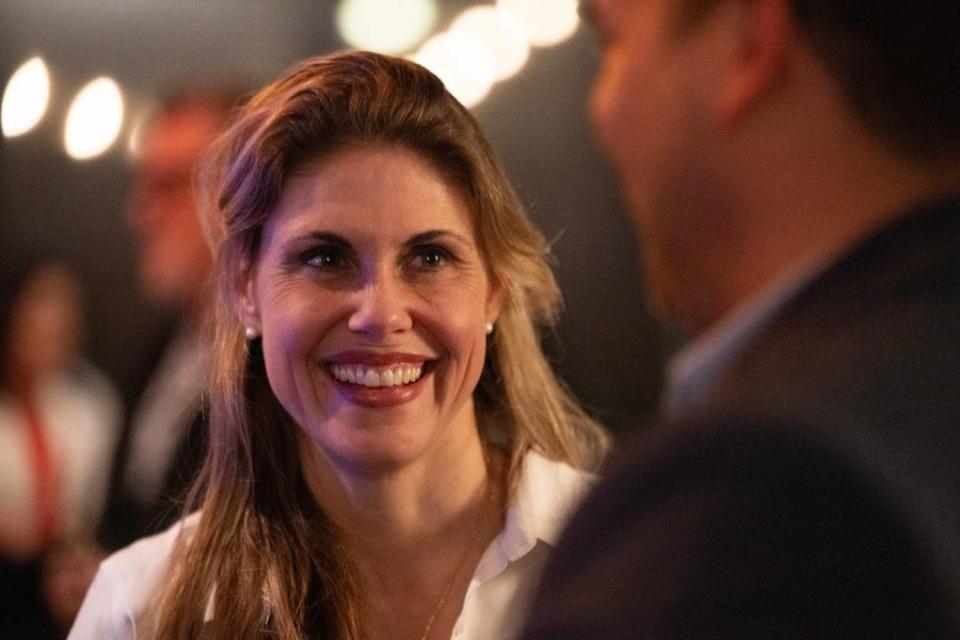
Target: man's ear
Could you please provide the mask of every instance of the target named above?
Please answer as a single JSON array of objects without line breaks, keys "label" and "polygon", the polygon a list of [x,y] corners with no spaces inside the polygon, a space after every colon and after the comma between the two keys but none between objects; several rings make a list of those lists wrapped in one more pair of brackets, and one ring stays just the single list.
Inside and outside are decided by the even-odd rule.
[{"label": "man's ear", "polygon": [[242,325],[246,329],[254,329],[258,335],[261,331],[261,322],[256,291],[256,270],[255,265],[246,262],[237,273],[234,282],[234,288],[235,310]]},{"label": "man's ear", "polygon": [[732,0],[726,9],[734,45],[731,60],[731,67],[722,86],[717,105],[719,121],[725,129],[735,128],[745,116],[769,95],[787,71],[788,50],[795,33],[795,23],[787,0]]}]

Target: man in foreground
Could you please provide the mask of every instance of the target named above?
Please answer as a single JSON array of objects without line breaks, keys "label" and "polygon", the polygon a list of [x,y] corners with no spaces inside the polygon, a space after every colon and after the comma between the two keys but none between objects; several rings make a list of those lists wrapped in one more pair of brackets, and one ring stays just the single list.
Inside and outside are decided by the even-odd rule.
[{"label": "man in foreground", "polygon": [[960,11],[953,2],[834,0],[594,0],[589,9],[604,44],[604,53],[591,104],[595,126],[619,173],[640,242],[654,307],[693,338],[670,366],[663,420],[626,454],[573,521],[546,575],[524,639],[693,638],[960,638],[960,37]]}]

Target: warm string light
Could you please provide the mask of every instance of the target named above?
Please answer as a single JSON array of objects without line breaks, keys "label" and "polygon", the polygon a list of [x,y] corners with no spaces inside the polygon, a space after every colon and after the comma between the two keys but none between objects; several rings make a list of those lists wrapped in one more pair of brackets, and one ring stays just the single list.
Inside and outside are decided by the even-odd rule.
[{"label": "warm string light", "polygon": [[407,57],[428,68],[444,81],[451,93],[468,107],[474,106],[486,97],[495,83],[508,79],[520,71],[528,59],[532,45],[542,47],[555,45],[569,38],[580,25],[576,0],[498,0],[496,4],[477,5],[465,10],[454,20],[449,29],[430,38],[415,52]]},{"label": "warm string light", "polygon": [[106,151],[114,142],[118,136],[124,120],[124,104],[122,92],[114,80],[107,77],[100,77],[91,81],[81,89],[73,100],[68,112],[64,129],[64,140],[65,148],[69,156],[79,161],[95,157]]},{"label": "warm string light", "polygon": [[493,61],[482,42],[468,34],[447,31],[429,39],[418,52],[411,56],[412,60],[426,67],[443,80],[448,90],[462,103],[468,107],[478,104],[489,92],[495,81]]},{"label": "warm string light", "polygon": [[518,73],[529,59],[530,47],[522,25],[510,14],[491,5],[483,5],[467,9],[457,17],[450,28],[450,33],[459,34],[477,41],[485,50],[485,55],[492,65],[492,70],[496,81],[503,81]]},{"label": "warm string light", "polygon": [[4,137],[9,138],[25,134],[37,126],[47,111],[50,91],[50,82],[48,68],[41,57],[33,57],[22,64],[11,76],[4,90],[0,112],[0,126]]},{"label": "warm string light", "polygon": [[126,144],[126,151],[129,158],[135,158],[139,157],[141,149],[142,138],[146,124],[154,114],[157,105],[148,103],[146,104],[141,104],[134,114],[133,110],[129,110]]},{"label": "warm string light", "polygon": [[433,28],[437,15],[436,0],[342,0],[337,8],[336,20],[337,26],[342,38],[353,47],[389,54],[398,54],[408,51],[418,44]]},{"label": "warm string light", "polygon": [[[391,54],[409,52],[420,43],[420,48],[407,56],[435,72],[459,100],[469,107],[475,106],[487,96],[494,85],[516,75],[529,59],[531,47],[553,46],[570,37],[580,25],[576,0],[498,0],[493,4],[478,4],[463,10],[448,29],[424,41],[437,19],[437,0],[341,0],[337,13],[337,24],[343,39],[355,47]],[[114,143],[124,124],[124,97],[117,83],[112,78],[102,77],[89,82],[73,99],[64,128],[64,143],[67,154],[78,160],[93,158],[107,151]],[[41,57],[34,57],[23,63],[11,76],[4,90],[0,112],[0,128],[4,137],[10,138],[26,134],[36,127],[46,115],[51,90],[49,70]],[[128,143],[130,153],[136,153],[138,127],[133,127]]]},{"label": "warm string light", "polygon": [[497,0],[497,6],[514,17],[525,30],[529,43],[533,46],[543,47],[556,45],[566,40],[575,32],[579,25],[578,0]]},{"label": "warm string light", "polygon": [[[63,133],[64,148],[67,154],[74,159],[83,160],[98,156],[111,147],[119,135],[124,122],[124,98],[119,86],[112,78],[104,76],[88,82],[74,97],[67,112]],[[51,90],[50,83],[50,73],[44,60],[39,56],[27,60],[12,74],[5,87],[0,112],[0,126],[4,137],[10,138],[23,135],[36,128],[47,112]]]}]

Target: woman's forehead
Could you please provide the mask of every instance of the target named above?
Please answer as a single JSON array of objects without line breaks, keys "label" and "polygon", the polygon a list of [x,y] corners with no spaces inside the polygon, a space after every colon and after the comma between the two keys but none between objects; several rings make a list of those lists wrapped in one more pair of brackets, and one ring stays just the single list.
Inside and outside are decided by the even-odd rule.
[{"label": "woman's forehead", "polygon": [[273,236],[297,236],[322,230],[367,237],[404,237],[435,229],[447,229],[473,241],[473,226],[468,203],[461,189],[438,171],[430,162],[415,152],[399,147],[348,147],[305,165],[287,180],[278,203],[267,220],[267,234]]}]

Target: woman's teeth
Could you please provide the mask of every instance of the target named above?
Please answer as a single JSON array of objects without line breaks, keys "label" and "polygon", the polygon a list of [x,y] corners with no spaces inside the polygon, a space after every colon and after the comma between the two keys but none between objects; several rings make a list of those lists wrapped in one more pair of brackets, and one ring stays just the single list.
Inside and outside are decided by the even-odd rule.
[{"label": "woman's teeth", "polygon": [[422,376],[422,364],[412,365],[398,365],[387,367],[368,367],[360,365],[351,365],[331,364],[330,370],[334,378],[340,381],[370,387],[388,387],[411,383],[416,381]]}]

